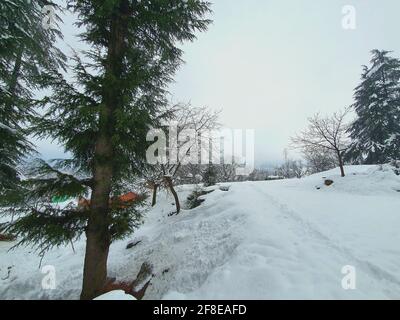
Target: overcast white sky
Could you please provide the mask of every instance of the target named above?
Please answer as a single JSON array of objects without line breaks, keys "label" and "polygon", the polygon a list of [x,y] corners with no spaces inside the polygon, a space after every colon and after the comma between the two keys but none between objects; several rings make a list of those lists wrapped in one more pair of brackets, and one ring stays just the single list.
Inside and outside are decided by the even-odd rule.
[{"label": "overcast white sky", "polygon": [[[265,0],[213,0],[211,17],[214,21],[207,32],[200,34],[195,42],[183,45],[185,63],[175,77],[176,81],[170,88],[175,101],[191,101],[193,105],[222,110],[221,120],[226,127],[238,129],[256,129],[256,163],[261,164],[279,161],[291,135],[304,128],[308,117],[316,112],[331,113],[351,104],[354,87],[358,84],[363,65],[369,62],[372,48],[393,50],[395,56],[400,57],[400,21],[398,17],[400,10],[400,0]],[[357,26],[355,30],[342,29],[342,7],[351,4],[356,10]],[[45,158],[60,157],[60,148],[46,141],[39,143],[39,150]],[[65,42],[78,49],[80,45],[73,39],[77,31],[71,27],[71,17],[67,17],[62,31],[65,35]]]}]

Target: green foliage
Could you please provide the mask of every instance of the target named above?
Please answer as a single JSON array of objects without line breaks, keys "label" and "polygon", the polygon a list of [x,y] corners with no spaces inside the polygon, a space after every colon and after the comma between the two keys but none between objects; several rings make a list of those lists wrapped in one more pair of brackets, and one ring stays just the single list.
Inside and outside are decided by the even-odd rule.
[{"label": "green foliage", "polygon": [[389,51],[384,51],[374,50],[372,53],[371,67],[364,66],[364,71],[362,75],[362,82],[355,90],[355,102],[352,106],[356,112],[357,117],[350,127],[349,132],[352,140],[352,144],[346,156],[347,160],[355,163],[368,164],[381,164],[390,162],[392,160],[400,159],[400,60],[389,56]]},{"label": "green foliage", "polygon": [[87,194],[89,190],[88,184],[88,180],[80,179],[73,175],[61,171],[61,163],[56,163],[57,169],[42,160],[36,160],[31,165],[24,173],[26,177],[20,184],[17,190],[10,191],[4,199],[0,210],[0,214],[5,215],[13,215],[13,221],[6,223],[1,226],[0,230],[21,238],[16,246],[31,243],[37,247],[41,254],[52,247],[66,244],[79,238],[84,230],[88,217],[88,213],[81,210],[72,202],[63,208],[59,206],[52,204],[52,197],[57,195],[62,196],[75,197]]},{"label": "green foliage", "polygon": [[44,29],[41,24],[43,16],[41,9],[44,4],[51,5],[51,1],[41,1],[13,0],[13,1],[0,1],[0,138],[0,196],[3,198],[11,192],[19,187],[19,180],[20,174],[18,167],[26,155],[33,152],[33,146],[27,140],[28,131],[26,126],[35,114],[32,100],[33,92],[44,87],[42,75],[47,69],[64,67],[65,57],[62,52],[54,47],[54,43],[61,34],[57,29]]},{"label": "green foliage", "polygon": [[[43,13],[41,12],[44,5],[49,5],[56,9],[60,9],[54,2],[45,0],[28,1],[26,0],[14,0],[10,1],[0,1],[0,78],[4,84],[8,84],[14,81],[12,72],[19,55],[22,55],[21,63],[21,67],[18,78],[29,88],[37,88],[40,84],[40,80],[41,72],[52,67],[64,67],[65,56],[61,51],[54,46],[55,41],[62,36],[57,24],[61,20],[56,14],[53,28],[44,29],[42,25]],[[25,90],[22,85],[18,90]]]},{"label": "green foliage", "polygon": [[207,187],[216,185],[217,181],[218,172],[214,165],[210,164],[209,164],[207,168],[203,174],[203,178],[204,186]]},{"label": "green foliage", "polygon": [[[23,245],[30,243],[37,247],[41,254],[54,247],[65,245],[78,239],[85,232],[90,213],[89,208],[80,208],[72,201],[64,207],[51,203],[54,195],[73,197],[83,196],[89,193],[91,183],[90,179],[81,179],[72,174],[65,173],[60,170],[65,161],[56,161],[58,170],[41,160],[36,160],[32,166],[26,173],[27,179],[23,181],[23,188],[21,193],[15,193],[9,207],[3,206],[0,210],[0,214],[14,215],[14,220],[0,226],[0,232],[5,232],[21,238],[16,246]],[[146,203],[146,196],[139,196],[138,200],[133,203],[119,202],[113,199],[109,214],[109,229],[112,240],[120,239],[130,234],[142,221],[143,209]],[[115,191],[116,196],[118,191],[127,191],[120,186]]]},{"label": "green foliage", "polygon": [[201,188],[197,188],[188,196],[187,201],[187,205],[188,209],[193,209],[198,207],[206,200],[199,198],[201,197],[208,194],[213,192],[213,190],[211,191],[207,191],[201,189]]},{"label": "green foliage", "polygon": [[77,210],[71,206],[63,209],[54,208],[51,205],[43,205],[39,207],[27,207],[19,208],[16,213],[22,215],[12,222],[6,223],[0,226],[0,232],[9,233],[20,238],[16,246],[28,244],[33,244],[39,250],[41,254],[54,247],[65,245],[79,238],[84,231],[88,217],[86,212],[82,212]]},{"label": "green foliage", "polygon": [[393,172],[398,176],[400,176],[400,160],[398,161],[393,161],[389,164],[393,167]]},{"label": "green foliage", "polygon": [[2,196],[6,193],[17,188],[19,181],[19,175],[17,169],[21,159],[26,153],[31,152],[32,148],[21,133],[5,126],[0,126],[0,138],[1,136],[0,145],[0,196]]},{"label": "green foliage", "polygon": [[61,171],[62,167],[58,162],[54,167],[44,161],[39,159],[37,159],[26,173],[30,177],[24,181],[24,184],[29,191],[28,193],[30,198],[36,200],[40,201],[44,199],[50,202],[53,197],[67,197],[72,198],[80,196],[85,196],[89,193],[89,189],[91,184],[91,180],[83,178],[81,179],[77,178],[76,174],[71,174]]},{"label": "green foliage", "polygon": [[122,239],[129,235],[142,224],[143,220],[143,209],[146,204],[146,196],[141,196],[134,204],[128,207],[124,208],[119,208],[111,209],[111,215],[110,213],[111,220],[109,224],[111,228],[109,228],[112,241]]},{"label": "green foliage", "polygon": [[[210,4],[204,1],[190,0],[186,3],[179,0],[136,1],[124,0],[68,0],[68,7],[79,17],[77,25],[84,31],[79,37],[91,47],[80,56],[75,54],[68,72],[72,81],[65,79],[57,63],[41,71],[41,88],[52,87],[52,93],[35,102],[35,107],[43,109],[44,114],[31,116],[32,126],[30,132],[39,138],[48,138],[59,141],[72,156],[66,160],[59,160],[55,163],[38,162],[28,174],[28,178],[24,185],[27,191],[19,206],[20,218],[6,228],[22,238],[21,243],[32,242],[43,250],[55,245],[61,245],[80,236],[88,222],[88,218],[93,212],[84,212],[72,206],[62,209],[49,203],[54,196],[67,196],[72,197],[92,193],[97,186],[93,181],[99,166],[111,167],[111,185],[109,198],[123,194],[125,182],[136,178],[146,166],[145,158],[147,147],[146,136],[149,129],[160,125],[165,120],[171,117],[167,89],[176,70],[182,62],[182,52],[176,43],[195,39],[195,32],[205,30],[210,21],[204,17],[209,11]],[[112,240],[123,237],[139,225],[142,218],[143,198],[132,206],[118,205],[112,202],[105,215]],[[109,184],[108,178],[102,178],[101,183]],[[95,152],[102,148],[108,152]]]},{"label": "green foliage", "polygon": [[[171,117],[167,97],[167,86],[172,80],[172,76],[182,62],[182,51],[176,46],[176,42],[195,39],[194,32],[204,30],[210,21],[203,17],[209,10],[209,3],[203,1],[193,0],[184,3],[180,0],[142,2],[120,0],[110,1],[67,1],[71,10],[80,16],[78,26],[85,26],[87,30],[79,36],[93,48],[85,53],[85,62],[76,55],[73,59],[74,65],[70,71],[75,77],[75,83],[69,83],[55,70],[47,73],[47,83],[53,86],[54,94],[37,103],[47,110],[45,117],[37,117],[34,131],[39,138],[57,138],[74,157],[77,165],[90,171],[94,160],[101,162],[112,160],[113,164],[115,180],[139,173],[143,170],[146,149],[149,145],[146,141],[146,136],[150,127],[159,127],[163,121]],[[107,135],[113,139],[113,153],[119,156],[112,159],[94,159],[94,145],[99,131],[103,126],[107,127]],[[121,23],[124,34],[124,41],[121,45],[120,54],[111,61],[108,50],[115,40],[111,35],[113,24]],[[106,107],[111,102],[113,106],[112,114],[108,114]]]}]

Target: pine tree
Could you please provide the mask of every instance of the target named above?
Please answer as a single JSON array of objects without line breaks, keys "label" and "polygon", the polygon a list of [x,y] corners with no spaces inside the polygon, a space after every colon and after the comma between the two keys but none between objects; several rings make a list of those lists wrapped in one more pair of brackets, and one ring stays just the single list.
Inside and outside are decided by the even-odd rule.
[{"label": "pine tree", "polygon": [[352,106],[357,114],[357,118],[352,124],[349,131],[352,142],[351,146],[346,156],[347,159],[355,163],[366,164],[380,164],[389,162],[395,159],[400,159],[400,86],[399,82],[400,78],[400,60],[389,56],[390,52],[386,51],[373,50],[372,53],[371,67],[364,66],[364,71],[362,75],[362,82],[355,90],[355,102]]},{"label": "pine tree", "polygon": [[[20,207],[26,213],[13,224],[8,225],[8,230],[14,231],[27,242],[34,242],[44,250],[54,245],[65,244],[76,239],[85,231],[87,240],[81,299],[92,299],[101,293],[107,279],[107,258],[111,242],[128,234],[137,226],[141,216],[135,206],[124,208],[110,204],[110,197],[119,195],[124,186],[124,182],[134,178],[144,165],[146,150],[146,134],[151,126],[157,127],[168,114],[167,87],[181,62],[182,51],[177,47],[177,42],[195,39],[195,32],[205,30],[210,21],[204,17],[210,11],[208,2],[196,0],[164,0],[146,1],[116,0],[69,0],[69,6],[79,17],[78,25],[86,30],[80,36],[91,48],[82,60],[75,55],[73,71],[76,83],[69,83],[55,70],[47,73],[48,84],[52,84],[55,93],[41,101],[48,110],[44,116],[36,119],[36,132],[38,136],[58,139],[73,156],[69,159],[57,162],[56,166],[41,162],[36,168],[36,173],[27,186],[32,197],[25,200],[25,205]],[[55,194],[75,196],[86,193],[90,194],[90,210],[77,209],[72,206],[62,209],[48,205],[48,197]]]},{"label": "pine tree", "polygon": [[0,193],[2,201],[7,200],[10,195],[19,185],[19,173],[17,168],[24,156],[33,151],[33,147],[27,139],[26,124],[34,114],[33,105],[33,92],[43,87],[42,72],[51,68],[64,66],[65,57],[54,45],[57,38],[61,36],[56,27],[47,29],[42,26],[43,15],[41,11],[44,5],[53,5],[48,1],[13,0],[0,2],[0,138]]}]

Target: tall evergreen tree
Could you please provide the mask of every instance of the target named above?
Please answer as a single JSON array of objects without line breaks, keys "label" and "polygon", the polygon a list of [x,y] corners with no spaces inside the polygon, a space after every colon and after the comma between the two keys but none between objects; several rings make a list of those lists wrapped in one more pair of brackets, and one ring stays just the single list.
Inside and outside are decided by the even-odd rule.
[{"label": "tall evergreen tree", "polygon": [[364,66],[361,83],[355,90],[355,102],[352,106],[357,114],[357,118],[351,125],[349,131],[352,142],[351,146],[346,156],[347,160],[355,163],[368,164],[380,164],[388,162],[394,159],[400,159],[400,60],[389,56],[390,52],[386,51],[372,50],[371,67]]},{"label": "tall evergreen tree", "polygon": [[[7,199],[6,193],[15,189],[19,184],[19,174],[17,168],[23,157],[33,150],[32,146],[27,139],[26,123],[30,120],[34,113],[32,99],[34,91],[41,88],[43,84],[42,73],[47,70],[64,66],[65,57],[54,45],[57,38],[62,36],[57,29],[57,19],[51,28],[45,28],[42,23],[44,17],[42,10],[44,5],[52,6],[55,10],[57,6],[49,1],[12,0],[14,1],[0,1],[0,193],[2,201]],[[54,15],[55,19],[59,17]]]},{"label": "tall evergreen tree", "polygon": [[[55,167],[42,162],[36,167],[34,179],[29,181],[31,199],[36,199],[34,208],[28,198],[21,208],[26,214],[9,226],[7,230],[16,232],[26,241],[36,242],[43,249],[74,240],[85,230],[87,240],[81,299],[91,299],[102,293],[107,277],[107,262],[109,247],[112,241],[125,235],[133,230],[140,217],[136,209],[111,205],[110,198],[121,193],[123,182],[137,174],[144,164],[146,152],[146,134],[150,127],[159,125],[160,121],[168,116],[166,89],[181,62],[182,51],[177,47],[177,42],[195,39],[195,32],[205,30],[210,21],[204,17],[210,11],[208,2],[197,0],[156,0],[152,1],[112,0],[69,0],[69,6],[79,17],[78,26],[86,30],[79,37],[92,47],[85,55],[85,63],[75,56],[75,66],[72,71],[77,82],[69,83],[54,70],[48,73],[48,83],[53,85],[55,94],[42,100],[48,111],[43,117],[37,119],[37,136],[58,139],[72,155],[72,159],[57,162]],[[86,193],[90,194],[90,208],[86,212],[70,206],[65,209],[54,208],[46,203],[51,194],[76,195]]]}]

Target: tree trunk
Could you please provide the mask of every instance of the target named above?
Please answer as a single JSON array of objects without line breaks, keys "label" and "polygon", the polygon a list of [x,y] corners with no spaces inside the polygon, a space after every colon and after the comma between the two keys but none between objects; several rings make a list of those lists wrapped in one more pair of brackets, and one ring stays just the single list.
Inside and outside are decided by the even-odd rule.
[{"label": "tree trunk", "polygon": [[107,279],[107,261],[111,237],[109,230],[109,198],[111,191],[111,182],[113,174],[112,166],[109,160],[104,162],[104,159],[109,159],[112,154],[112,145],[110,139],[104,136],[97,141],[95,154],[97,158],[104,157],[102,162],[95,160],[94,177],[94,185],[90,205],[90,214],[87,227],[86,234],[87,239],[83,278],[83,285],[81,295],[81,300],[91,300],[102,293]]},{"label": "tree trunk", "polygon": [[93,163],[93,184],[89,218],[86,233],[87,239],[83,278],[83,285],[81,295],[82,300],[92,299],[103,293],[107,278],[107,261],[109,249],[111,242],[111,235],[109,229],[109,200],[112,189],[112,180],[114,176],[114,161],[115,157],[113,144],[111,139],[115,133],[115,111],[122,106],[122,95],[120,85],[123,69],[123,60],[124,40],[126,36],[127,0],[120,2],[115,14],[110,17],[110,36],[108,46],[107,58],[105,64],[105,73],[104,80],[108,84],[103,86],[102,99],[103,103],[99,113],[99,129],[95,147]]},{"label": "tree trunk", "polygon": [[104,293],[103,291],[107,278],[107,263],[110,241],[104,229],[97,226],[101,223],[93,222],[93,218],[89,223],[87,234],[86,251],[84,265],[83,284],[80,299],[83,300],[91,300]]},{"label": "tree trunk", "polygon": [[345,173],[343,164],[341,164],[340,167],[341,173],[341,177],[345,177]]},{"label": "tree trunk", "polygon": [[344,164],[343,157],[340,151],[337,152],[338,156],[339,165],[341,173],[341,177],[345,177]]},{"label": "tree trunk", "polygon": [[18,82],[18,78],[19,78],[22,65],[22,58],[24,50],[24,46],[22,46],[19,50],[17,54],[16,60],[14,66],[9,85],[8,90],[11,94],[13,96],[15,96],[15,93]]},{"label": "tree trunk", "polygon": [[165,180],[167,185],[171,192],[173,196],[175,201],[177,214],[179,214],[181,210],[179,198],[173,186],[172,178],[168,176],[169,177],[164,177]]},{"label": "tree trunk", "polygon": [[153,207],[156,205],[157,201],[157,196],[158,184],[154,183],[153,188],[152,204],[152,208]]}]

